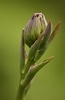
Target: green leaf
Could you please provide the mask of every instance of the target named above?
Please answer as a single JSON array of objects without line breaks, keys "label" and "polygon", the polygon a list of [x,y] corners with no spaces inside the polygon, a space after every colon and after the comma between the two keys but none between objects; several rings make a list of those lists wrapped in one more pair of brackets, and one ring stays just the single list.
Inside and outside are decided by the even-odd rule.
[{"label": "green leaf", "polygon": [[40,58],[44,53],[46,50],[47,46],[46,46],[42,49],[38,50],[35,56],[34,62],[35,62],[40,59]]},{"label": "green leaf", "polygon": [[47,42],[50,36],[51,30],[51,22],[49,21],[45,31],[43,32],[44,36],[44,37],[41,42],[39,49],[39,50],[42,49],[43,49]]},{"label": "green leaf", "polygon": [[34,75],[33,76],[42,68],[54,58],[54,56],[50,57],[45,60],[38,65],[36,65],[32,68],[30,73]]},{"label": "green leaf", "polygon": [[53,40],[59,28],[60,24],[60,22],[58,22],[55,27],[53,31],[50,36],[49,41],[49,43]]},{"label": "green leaf", "polygon": [[42,37],[43,39],[43,34],[39,34],[41,35],[39,37],[31,47],[28,55],[28,59],[26,64],[25,67],[24,78],[27,73],[31,65],[34,64],[34,58],[37,51],[41,42]]},{"label": "green leaf", "polygon": [[44,34],[40,34],[39,38],[37,39],[31,47],[29,53],[28,58],[29,60],[34,59],[36,53],[40,45],[41,41],[44,36]]},{"label": "green leaf", "polygon": [[24,68],[25,64],[25,56],[24,43],[24,29],[22,30],[22,34],[21,47],[21,54],[20,67],[20,72],[22,72]]},{"label": "green leaf", "polygon": [[48,41],[51,31],[51,22],[49,21],[46,29],[44,33],[42,34],[44,34],[44,38],[42,40],[40,44],[40,46],[35,56],[34,62],[35,60],[35,63],[38,59],[39,61],[39,59],[43,54],[47,48],[47,45]]},{"label": "green leaf", "polygon": [[38,65],[31,67],[25,78],[21,84],[24,88],[29,85],[29,84],[34,77],[38,71],[42,68],[54,58],[54,56],[50,57],[49,58],[45,60],[41,63]]}]

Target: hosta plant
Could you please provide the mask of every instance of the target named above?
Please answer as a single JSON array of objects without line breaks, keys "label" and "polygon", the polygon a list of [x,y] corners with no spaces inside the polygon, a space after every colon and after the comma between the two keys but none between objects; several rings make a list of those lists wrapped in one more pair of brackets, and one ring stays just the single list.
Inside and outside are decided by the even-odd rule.
[{"label": "hosta plant", "polygon": [[[26,26],[22,31],[21,47],[21,52],[20,56],[21,54],[20,67],[20,77],[19,86],[17,94],[16,100],[24,100],[25,98],[25,96],[31,85],[31,82],[34,78],[37,72],[42,68],[54,58],[54,56],[52,56],[46,59],[39,64],[37,66],[36,63],[45,52],[48,47],[54,38],[59,27],[60,23],[60,22],[57,23],[53,30],[52,29],[51,21],[48,21],[48,23],[45,17],[42,13],[34,13],[28,22]],[[27,53],[25,46],[25,43],[29,48],[29,52]]]}]

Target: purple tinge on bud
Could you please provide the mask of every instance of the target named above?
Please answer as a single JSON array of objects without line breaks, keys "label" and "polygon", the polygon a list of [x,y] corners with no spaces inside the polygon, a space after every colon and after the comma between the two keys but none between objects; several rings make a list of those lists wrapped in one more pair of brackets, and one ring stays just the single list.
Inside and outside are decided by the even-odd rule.
[{"label": "purple tinge on bud", "polygon": [[27,24],[24,30],[24,40],[26,44],[30,47],[38,38],[41,33],[45,30],[47,26],[47,22],[44,15],[41,13],[34,13],[33,15]]}]

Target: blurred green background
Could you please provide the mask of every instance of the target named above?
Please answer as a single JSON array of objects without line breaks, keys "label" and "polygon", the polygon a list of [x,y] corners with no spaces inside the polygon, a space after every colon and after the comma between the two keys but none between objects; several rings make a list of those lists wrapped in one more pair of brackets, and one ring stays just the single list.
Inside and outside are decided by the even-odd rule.
[{"label": "blurred green background", "polygon": [[53,27],[59,20],[61,21],[61,25],[57,35],[44,55],[38,62],[38,63],[49,56],[50,56],[54,55],[55,57],[53,60],[37,73],[37,74],[27,95],[26,98],[26,100],[65,100],[65,29],[65,5],[64,0],[27,0],[28,1],[22,0],[2,0],[2,1],[0,0],[0,100],[15,100],[16,95],[18,87],[19,79],[19,74],[20,56],[20,50],[21,32],[22,30],[25,26],[29,19],[32,14],[36,12],[41,12],[45,14],[47,21],[50,20],[52,21]]}]

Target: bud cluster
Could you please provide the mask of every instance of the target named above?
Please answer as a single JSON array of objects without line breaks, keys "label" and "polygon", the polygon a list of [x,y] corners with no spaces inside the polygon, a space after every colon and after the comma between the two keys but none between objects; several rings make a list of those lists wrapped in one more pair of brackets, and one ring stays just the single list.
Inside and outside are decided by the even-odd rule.
[{"label": "bud cluster", "polygon": [[[41,13],[34,13],[29,21],[24,29],[24,42],[28,45],[26,46],[31,47],[33,51],[34,47],[33,49],[32,46],[33,45],[35,44],[38,39],[39,39],[39,42],[37,48],[38,46],[38,48],[35,55],[35,61],[37,61],[43,54],[46,50],[48,46],[55,36],[57,30],[58,30],[60,23],[59,21],[58,23],[55,27],[53,31],[52,30],[52,26],[50,20],[48,23],[46,20],[45,16]],[[36,43],[35,47],[37,45]]]}]

